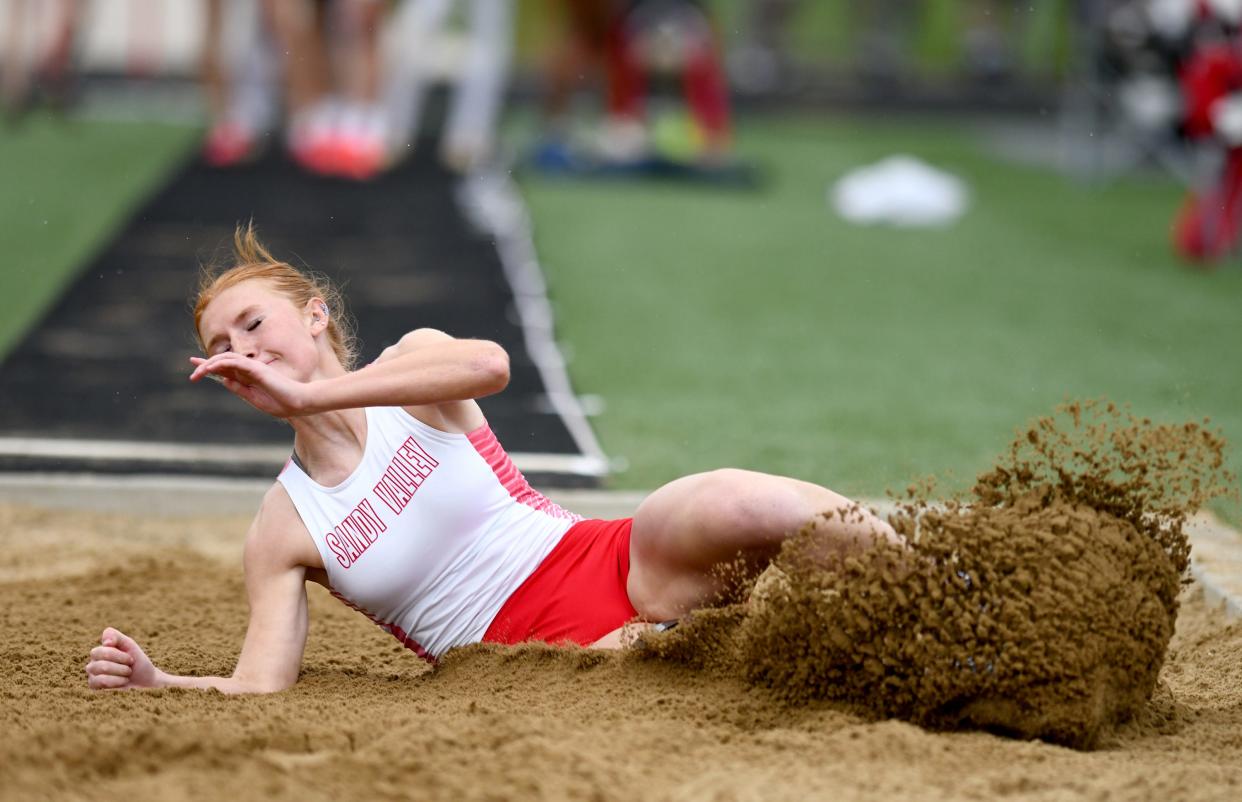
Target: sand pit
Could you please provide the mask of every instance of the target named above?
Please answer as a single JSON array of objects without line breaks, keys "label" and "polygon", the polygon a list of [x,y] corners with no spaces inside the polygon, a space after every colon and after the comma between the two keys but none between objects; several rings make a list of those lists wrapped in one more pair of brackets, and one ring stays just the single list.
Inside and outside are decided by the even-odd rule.
[{"label": "sand pit", "polygon": [[[0,747],[0,783],[7,799],[225,798],[612,799],[1242,799],[1242,622],[1232,624],[1181,582],[1186,556],[1180,512],[1216,485],[1195,472],[1220,445],[1208,437],[1200,447],[1139,426],[1116,462],[1104,452],[1075,449],[1096,467],[1042,483],[1040,460],[1056,451],[1056,429],[1044,430],[979,485],[971,509],[913,510],[899,528],[919,528],[917,560],[897,565],[883,557],[843,562],[828,574],[794,545],[760,584],[751,607],[698,616],[637,651],[613,653],[541,646],[471,647],[450,653],[434,671],[361,616],[311,586],[312,628],[299,684],[283,694],[242,697],[195,691],[89,692],[81,667],[102,626],[115,625],[135,636],[162,668],[179,673],[230,673],[247,623],[239,554],[246,518],[158,518],[0,506],[0,605],[9,653],[0,704],[7,735]],[[832,610],[831,626],[791,627],[790,603],[812,621]],[[1046,738],[1095,751],[953,728],[964,726]],[[1135,483],[1096,481],[1123,478],[1136,463],[1148,466]]]},{"label": "sand pit", "polygon": [[530,646],[507,650],[475,646],[451,655],[436,673],[369,622],[312,586],[312,627],[302,679],[294,689],[270,697],[240,697],[189,691],[93,694],[81,673],[87,650],[105,621],[129,629],[168,670],[228,672],[246,626],[239,556],[246,519],[156,519],[3,506],[0,510],[0,603],[8,652],[0,709],[7,733],[0,747],[0,783],[6,799],[340,799],[344,798],[657,800],[817,798],[956,799],[1237,799],[1242,791],[1242,622],[1230,626],[1189,590],[1151,710],[1144,723],[1123,728],[1103,750],[1086,752],[981,733],[933,733],[900,721],[874,721],[827,701],[788,705],[744,681],[620,655]]}]

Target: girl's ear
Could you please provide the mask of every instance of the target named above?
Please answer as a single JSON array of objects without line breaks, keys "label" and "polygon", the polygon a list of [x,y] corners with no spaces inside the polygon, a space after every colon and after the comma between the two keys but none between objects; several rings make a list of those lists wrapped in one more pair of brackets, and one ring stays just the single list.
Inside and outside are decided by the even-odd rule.
[{"label": "girl's ear", "polygon": [[312,332],[317,333],[326,329],[330,318],[330,313],[328,305],[322,298],[314,297],[307,302],[306,309],[310,316]]}]

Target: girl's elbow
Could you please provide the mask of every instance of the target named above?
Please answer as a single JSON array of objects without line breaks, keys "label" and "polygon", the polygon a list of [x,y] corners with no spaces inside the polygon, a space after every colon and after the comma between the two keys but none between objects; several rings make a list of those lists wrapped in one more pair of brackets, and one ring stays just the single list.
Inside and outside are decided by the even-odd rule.
[{"label": "girl's elbow", "polygon": [[249,692],[255,694],[269,694],[278,693],[292,688],[296,683],[296,679],[292,680],[285,680],[264,682],[258,683],[252,686]]},{"label": "girl's elbow", "polygon": [[510,367],[508,354],[503,348],[494,344],[488,350],[486,357],[483,361],[483,369],[486,379],[489,393],[501,392],[508,384],[510,377]]},{"label": "girl's elbow", "polygon": [[297,681],[297,674],[290,675],[251,676],[235,674],[219,689],[229,694],[254,694],[258,695],[277,693],[293,687]]}]

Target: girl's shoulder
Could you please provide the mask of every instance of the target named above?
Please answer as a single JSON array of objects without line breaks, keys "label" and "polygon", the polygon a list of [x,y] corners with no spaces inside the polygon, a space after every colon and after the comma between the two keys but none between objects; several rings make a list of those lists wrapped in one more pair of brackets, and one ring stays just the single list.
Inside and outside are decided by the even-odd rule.
[{"label": "girl's shoulder", "polygon": [[283,484],[276,481],[265,494],[248,533],[246,548],[247,553],[256,552],[276,561],[321,568],[322,560],[307,528]]},{"label": "girl's shoulder", "polygon": [[401,407],[403,411],[423,424],[439,431],[454,434],[467,434],[483,425],[486,421],[483,412],[475,400],[466,400],[435,405]]}]

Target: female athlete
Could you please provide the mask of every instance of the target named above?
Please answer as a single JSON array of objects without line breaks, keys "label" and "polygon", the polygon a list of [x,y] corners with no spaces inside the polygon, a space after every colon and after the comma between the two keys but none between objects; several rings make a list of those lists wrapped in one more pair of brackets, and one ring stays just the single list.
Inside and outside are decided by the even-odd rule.
[{"label": "female athlete", "polygon": [[334,288],[272,257],[248,227],[235,235],[236,265],[202,280],[195,308],[196,331],[206,356],[192,358],[191,382],[211,377],[260,411],[289,422],[294,431],[293,455],[264,499],[246,537],[243,567],[251,617],[234,673],[229,677],[176,676],[159,670],[131,637],[109,626],[85,665],[91,689],[178,687],[214,688],[229,693],[275,692],[296,682],[309,626],[305,582],[318,582],[429,661],[455,646],[479,642],[517,643],[527,639],[616,648],[624,627],[671,621],[720,596],[726,581],[716,567],[729,562],[756,573],[777,553],[783,540],[813,519],[828,549],[864,548],[876,537],[897,539],[889,525],[867,514],[847,515],[854,503],[827,489],[799,480],[739,470],[718,470],[677,479],[647,496],[630,520],[584,520],[552,503],[528,486],[492,433],[476,400],[505,389],[509,358],[499,345],[481,340],[461,340],[432,329],[415,329],[365,367],[352,371],[355,344]]}]

